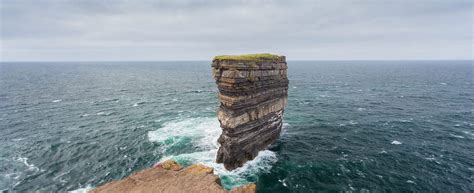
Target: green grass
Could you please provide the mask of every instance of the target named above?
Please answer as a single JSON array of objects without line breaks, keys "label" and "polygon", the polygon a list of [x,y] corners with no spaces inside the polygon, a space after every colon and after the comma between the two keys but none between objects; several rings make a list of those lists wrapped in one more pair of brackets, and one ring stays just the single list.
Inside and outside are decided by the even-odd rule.
[{"label": "green grass", "polygon": [[271,54],[267,53],[262,53],[260,54],[254,54],[236,55],[224,55],[216,56],[215,55],[214,60],[237,60],[252,61],[271,60],[280,60],[281,58],[281,56]]}]

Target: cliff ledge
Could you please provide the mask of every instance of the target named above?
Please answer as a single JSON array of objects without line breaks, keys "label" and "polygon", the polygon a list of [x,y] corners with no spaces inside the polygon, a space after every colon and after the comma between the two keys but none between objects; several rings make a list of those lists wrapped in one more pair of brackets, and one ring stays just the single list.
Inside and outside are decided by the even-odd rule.
[{"label": "cliff ledge", "polygon": [[[88,193],[119,193],[123,192],[142,193],[189,193],[193,192],[206,193],[224,193],[228,192],[221,186],[219,177],[213,174],[213,168],[212,168],[199,164],[192,165],[184,168],[171,159],[166,161],[162,162],[151,168],[141,171],[123,179],[107,183],[92,190]],[[233,189],[230,193],[254,193],[256,189],[255,184],[250,184]]]}]

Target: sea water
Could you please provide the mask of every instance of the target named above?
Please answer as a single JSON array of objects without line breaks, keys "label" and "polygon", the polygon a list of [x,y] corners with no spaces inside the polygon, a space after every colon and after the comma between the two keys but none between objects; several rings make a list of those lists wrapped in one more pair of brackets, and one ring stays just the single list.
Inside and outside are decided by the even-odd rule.
[{"label": "sea water", "polygon": [[213,167],[226,189],[252,182],[256,183],[258,192],[447,192],[474,192],[474,67],[471,61],[289,61],[289,103],[285,110],[283,131],[278,141],[242,167],[232,171],[226,171],[222,165],[214,162],[218,146],[217,139],[221,132],[216,115],[218,104],[216,84],[212,78],[210,61],[178,62],[82,62],[0,63],[0,191],[41,191],[52,192],[83,191],[152,166],[162,160],[173,159],[183,165],[200,163]]}]

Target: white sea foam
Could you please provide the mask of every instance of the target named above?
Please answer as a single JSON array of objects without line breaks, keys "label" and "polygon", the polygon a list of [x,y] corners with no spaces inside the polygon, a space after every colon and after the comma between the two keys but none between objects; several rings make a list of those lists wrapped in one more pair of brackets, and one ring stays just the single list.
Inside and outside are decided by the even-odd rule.
[{"label": "white sea foam", "polygon": [[133,106],[134,107],[136,107],[145,103],[146,102],[136,102],[138,103],[134,103]]},{"label": "white sea foam", "polygon": [[288,128],[292,126],[288,123],[283,123],[282,128],[282,130],[280,136],[282,136],[282,137],[287,135],[288,133]]},{"label": "white sea foam", "polygon": [[87,117],[91,114],[86,114],[88,113],[82,115],[79,117]]},{"label": "white sea foam", "polygon": [[16,139],[13,139],[11,140],[16,142],[24,140],[26,138],[14,138]]},{"label": "white sea foam", "polygon": [[469,137],[474,138],[474,133],[467,131],[463,131],[463,133],[467,134],[465,135],[470,135],[467,137],[471,136]]},{"label": "white sea foam", "polygon": [[424,158],[427,160],[433,161],[437,160],[433,157],[428,157],[430,158]]},{"label": "white sea foam", "polygon": [[449,134],[453,137],[463,139],[464,137],[459,135],[451,134]]},{"label": "white sea foam", "polygon": [[277,180],[282,183],[283,186],[287,187],[287,184],[285,183],[285,179],[281,180]]},{"label": "white sea foam", "polygon": [[57,103],[63,101],[60,99],[56,100],[51,101],[54,103]]},{"label": "white sea foam", "polygon": [[433,155],[430,157],[424,159],[435,162],[437,164],[441,164]]},{"label": "white sea foam", "polygon": [[19,161],[23,163],[24,163],[24,165],[28,167],[28,170],[37,171],[41,170],[33,164],[29,164],[28,162],[28,158],[24,157],[20,157],[16,159],[18,160],[16,161]]},{"label": "white sea foam", "polygon": [[351,125],[357,125],[359,123],[353,120],[350,120],[349,123]]},{"label": "white sea foam", "polygon": [[112,114],[114,112],[107,112],[109,113],[103,112],[100,112],[96,113],[96,115],[103,116],[108,116]]},{"label": "white sea foam", "polygon": [[184,120],[172,122],[165,123],[162,127],[157,130],[148,132],[148,136],[150,141],[164,143],[168,139],[179,137],[188,137],[192,139],[197,145],[206,147],[207,149],[218,148],[217,139],[221,133],[219,123],[216,118],[190,118]]},{"label": "white sea foam", "polygon": [[87,187],[77,189],[75,190],[69,191],[69,193],[86,193],[90,190],[94,188],[90,185],[85,186]]},{"label": "white sea foam", "polygon": [[398,145],[402,144],[402,142],[395,140],[391,142],[391,144]]},{"label": "white sea foam", "polygon": [[[260,172],[268,172],[277,160],[276,153],[268,150],[259,152],[258,156],[253,160],[246,162],[243,166],[232,171],[227,171],[222,164],[217,164],[215,161],[219,145],[217,140],[221,133],[221,131],[218,120],[215,118],[189,118],[187,119],[165,123],[162,127],[154,131],[149,131],[148,136],[149,140],[153,142],[157,142],[162,144],[162,151],[165,156],[159,161],[163,161],[169,159],[173,159],[179,162],[192,163],[200,163],[214,168],[214,172],[215,174],[230,180],[222,180],[223,185],[229,188],[247,183],[246,177]],[[174,155],[166,155],[166,149],[174,145],[174,143],[168,143],[169,139],[181,138],[180,137],[190,138],[193,145],[199,148],[199,151],[189,153]]]},{"label": "white sea foam", "polygon": [[409,123],[413,121],[413,118],[408,118],[410,119],[400,119],[399,121],[403,123]]}]

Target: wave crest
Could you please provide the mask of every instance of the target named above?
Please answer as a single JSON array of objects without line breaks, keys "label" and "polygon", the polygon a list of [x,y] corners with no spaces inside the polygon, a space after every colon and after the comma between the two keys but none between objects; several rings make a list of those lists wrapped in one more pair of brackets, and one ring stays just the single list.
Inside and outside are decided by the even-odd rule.
[{"label": "wave crest", "polygon": [[[221,129],[217,118],[202,117],[198,118],[189,118],[181,120],[168,122],[158,129],[148,133],[148,137],[151,142],[156,142],[161,144],[162,157],[160,161],[172,159],[183,165],[188,165],[198,163],[214,168],[214,173],[221,178],[221,182],[224,188],[228,189],[249,183],[248,179],[263,172],[269,172],[275,162],[278,160],[275,152],[269,150],[261,151],[255,159],[247,162],[243,166],[232,171],[227,171],[222,164],[215,163],[215,160],[219,146],[217,140],[221,133]],[[184,153],[183,154],[182,150],[190,147],[195,147]]]}]

